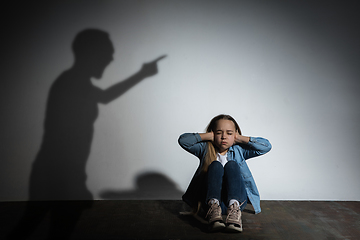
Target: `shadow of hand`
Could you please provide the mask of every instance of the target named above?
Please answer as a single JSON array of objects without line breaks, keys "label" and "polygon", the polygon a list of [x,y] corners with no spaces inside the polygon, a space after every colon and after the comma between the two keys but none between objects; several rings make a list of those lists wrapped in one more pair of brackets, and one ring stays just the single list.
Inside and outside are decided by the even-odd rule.
[{"label": "shadow of hand", "polygon": [[168,56],[164,55],[150,62],[143,64],[141,70],[140,69],[140,74],[145,77],[149,77],[157,74],[158,72],[157,62],[161,60],[166,57]]}]

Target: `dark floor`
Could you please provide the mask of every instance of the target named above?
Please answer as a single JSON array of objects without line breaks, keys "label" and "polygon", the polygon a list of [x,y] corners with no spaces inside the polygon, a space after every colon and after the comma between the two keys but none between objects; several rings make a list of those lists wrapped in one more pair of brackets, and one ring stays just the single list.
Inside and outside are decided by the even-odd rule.
[{"label": "dark floor", "polygon": [[[175,200],[126,200],[112,201],[101,201],[54,202],[48,205],[48,202],[37,202],[30,207],[35,210],[30,214],[30,221],[26,220],[24,226],[36,225],[37,226],[29,239],[47,239],[50,228],[57,229],[55,235],[67,232],[64,223],[76,223],[75,228],[71,232],[71,239],[236,239],[335,239],[360,239],[360,202],[335,202],[329,201],[325,202],[303,201],[262,201],[262,213],[255,215],[252,210],[251,204],[247,206],[242,216],[244,232],[236,234],[219,232],[215,233],[209,233],[205,224],[188,215],[179,214],[190,209],[181,201]],[[27,202],[0,202],[0,222],[1,226],[0,239],[4,239],[14,227],[18,226],[27,206]],[[36,216],[43,211],[48,213],[41,219],[40,224],[36,224]],[[80,218],[76,218],[76,209],[82,209],[83,205],[88,208],[81,212]],[[23,225],[17,232],[24,232]]]}]

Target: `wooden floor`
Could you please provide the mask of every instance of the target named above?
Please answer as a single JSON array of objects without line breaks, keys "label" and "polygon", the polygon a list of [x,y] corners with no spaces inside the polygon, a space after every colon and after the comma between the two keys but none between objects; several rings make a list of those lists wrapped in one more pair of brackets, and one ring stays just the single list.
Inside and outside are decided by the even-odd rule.
[{"label": "wooden floor", "polygon": [[[16,233],[24,232],[24,226],[28,227],[32,225],[36,226],[29,239],[48,239],[49,229],[54,229],[55,235],[59,236],[67,232],[71,235],[70,239],[307,239],[360,239],[360,202],[334,202],[328,201],[324,202],[312,201],[261,201],[262,213],[255,215],[252,210],[251,204],[247,206],[242,216],[244,232],[235,234],[219,232],[209,234],[207,225],[188,215],[179,214],[190,209],[180,200],[128,200],[110,201],[101,201],[54,202],[50,204],[46,202],[38,202],[30,207],[35,210],[29,215],[31,220],[24,220],[24,224]],[[1,226],[0,239],[4,239],[19,223],[27,206],[27,202],[0,202],[0,222]],[[40,224],[36,224],[36,215],[43,211],[48,213],[41,219]],[[77,219],[75,212],[81,213]],[[87,208],[81,212],[75,209],[82,209]],[[74,225],[73,229],[68,225]],[[58,238],[64,239],[64,235]]]}]

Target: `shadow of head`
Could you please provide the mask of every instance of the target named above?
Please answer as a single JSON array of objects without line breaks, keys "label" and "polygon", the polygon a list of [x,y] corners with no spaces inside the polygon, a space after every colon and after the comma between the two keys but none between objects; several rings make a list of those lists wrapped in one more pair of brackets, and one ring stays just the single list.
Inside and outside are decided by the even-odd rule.
[{"label": "shadow of head", "polygon": [[85,29],[77,34],[73,42],[72,47],[73,52],[75,57],[75,68],[81,68],[82,71],[87,71],[90,76],[99,79],[101,77],[106,66],[113,60],[114,48],[109,35],[107,32],[97,29]]},{"label": "shadow of head", "polygon": [[159,173],[147,173],[137,176],[135,181],[136,183],[137,189],[140,191],[144,191],[155,190],[160,188],[163,190],[167,190],[176,189],[177,187],[175,183],[164,175]]},{"label": "shadow of head", "polygon": [[177,186],[174,182],[164,175],[159,173],[153,172],[149,172],[138,175],[135,179],[136,186],[135,190],[126,191],[110,190],[106,190],[101,192],[100,196],[105,199],[129,200],[130,199],[138,200],[153,199],[169,199],[177,200],[181,199],[183,192],[179,190]]}]

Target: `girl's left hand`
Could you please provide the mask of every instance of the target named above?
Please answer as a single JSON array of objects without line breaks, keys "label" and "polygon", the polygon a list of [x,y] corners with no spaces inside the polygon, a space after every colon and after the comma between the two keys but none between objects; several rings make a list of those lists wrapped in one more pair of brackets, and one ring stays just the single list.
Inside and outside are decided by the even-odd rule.
[{"label": "girl's left hand", "polygon": [[246,137],[242,135],[238,132],[236,132],[235,137],[235,141],[236,143],[245,144],[249,142],[250,138],[248,137]]},{"label": "girl's left hand", "polygon": [[242,135],[237,131],[236,130],[235,137],[235,142],[239,142],[240,141],[239,137]]}]

